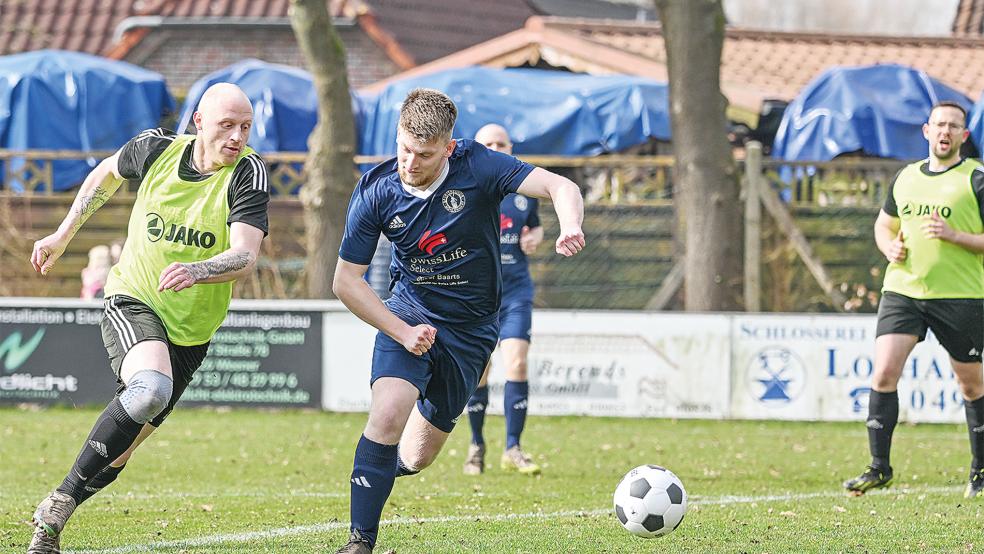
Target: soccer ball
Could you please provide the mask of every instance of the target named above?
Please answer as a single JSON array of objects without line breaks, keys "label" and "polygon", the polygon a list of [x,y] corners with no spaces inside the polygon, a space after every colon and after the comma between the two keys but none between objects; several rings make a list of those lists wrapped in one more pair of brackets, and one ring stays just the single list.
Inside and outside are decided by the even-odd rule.
[{"label": "soccer ball", "polygon": [[655,465],[643,465],[630,470],[618,485],[614,494],[614,510],[619,521],[631,533],[642,538],[651,538],[665,535],[676,529],[682,521],[687,510],[687,494],[680,479],[668,469]]}]

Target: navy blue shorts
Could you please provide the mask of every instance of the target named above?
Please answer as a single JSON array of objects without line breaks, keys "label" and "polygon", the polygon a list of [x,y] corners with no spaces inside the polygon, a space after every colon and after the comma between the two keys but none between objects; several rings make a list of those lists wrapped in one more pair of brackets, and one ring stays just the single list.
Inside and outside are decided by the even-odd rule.
[{"label": "navy blue shorts", "polygon": [[[477,386],[484,369],[497,342],[498,326],[496,322],[467,328],[430,322],[437,330],[435,343],[429,351],[419,357],[410,353],[400,344],[381,332],[377,333],[372,362],[371,383],[382,377],[394,377],[408,381],[420,391],[417,407],[425,419],[442,431],[450,433]],[[413,326],[424,322],[406,321]]]},{"label": "navy blue shorts", "polygon": [[531,338],[532,312],[533,308],[532,302],[524,300],[516,300],[508,303],[504,302],[499,311],[499,340],[510,339],[521,339],[529,342]]}]

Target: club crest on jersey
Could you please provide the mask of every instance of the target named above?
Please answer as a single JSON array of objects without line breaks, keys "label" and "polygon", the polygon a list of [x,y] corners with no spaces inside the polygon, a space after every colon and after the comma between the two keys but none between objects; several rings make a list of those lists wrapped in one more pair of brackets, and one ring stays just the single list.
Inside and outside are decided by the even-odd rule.
[{"label": "club crest on jersey", "polygon": [[168,224],[159,214],[151,212],[147,214],[147,234],[149,242],[157,242],[163,239],[170,242],[208,249],[215,245],[216,239],[214,234],[207,231],[203,232],[197,229],[174,223]]},{"label": "club crest on jersey", "polygon": [[418,248],[430,255],[434,255],[434,250],[439,246],[446,244],[448,241],[444,233],[436,233],[432,234],[431,230],[426,230],[417,243]]},{"label": "club crest on jersey", "polygon": [[525,196],[519,195],[514,196],[514,204],[517,209],[521,211],[526,211],[528,207],[528,200]]},{"label": "club crest on jersey", "polygon": [[453,189],[445,192],[442,197],[442,204],[449,213],[458,213],[465,207],[465,194],[459,190]]}]

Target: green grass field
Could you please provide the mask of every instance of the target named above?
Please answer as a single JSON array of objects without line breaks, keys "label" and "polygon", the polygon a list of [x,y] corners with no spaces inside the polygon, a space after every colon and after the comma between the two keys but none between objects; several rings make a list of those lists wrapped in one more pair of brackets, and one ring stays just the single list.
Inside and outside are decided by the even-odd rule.
[{"label": "green grass field", "polygon": [[[459,469],[468,440],[467,425],[460,425],[438,462],[418,476],[399,479],[385,512],[376,552],[419,553],[473,552],[584,553],[689,552],[976,552],[984,550],[984,500],[970,503],[961,497],[969,461],[965,427],[952,425],[901,426],[896,432],[896,485],[889,492],[848,499],[840,490],[841,480],[860,471],[867,460],[865,430],[861,424],[690,421],[531,417],[523,444],[545,468],[540,478],[506,474],[496,467],[503,434],[503,418],[491,417],[486,427],[495,466],[480,477],[465,477]],[[364,414],[179,409],[137,453],[119,480],[80,508],[62,536],[64,552],[333,552],[347,537],[349,475],[354,446],[366,418]],[[36,503],[61,481],[98,412],[92,409],[31,411],[0,408],[0,551],[24,552],[32,530],[27,523]],[[644,462],[665,465],[680,476],[690,496],[691,507],[680,529],[668,536],[646,541],[625,533],[611,512],[611,493],[625,471]]]}]

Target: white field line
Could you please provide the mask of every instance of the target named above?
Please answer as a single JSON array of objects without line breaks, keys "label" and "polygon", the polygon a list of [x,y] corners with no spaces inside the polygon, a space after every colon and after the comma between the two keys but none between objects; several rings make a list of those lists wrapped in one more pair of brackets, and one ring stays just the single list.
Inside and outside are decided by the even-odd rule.
[{"label": "white field line", "polygon": [[[239,543],[283,537],[348,529],[348,522],[333,521],[324,523],[228,534],[210,535],[189,539],[129,545],[115,548],[73,551],[65,550],[63,554],[126,554],[138,552],[151,552],[166,549],[176,549],[208,546],[229,543]],[[599,516],[613,513],[611,508],[582,510],[569,510],[549,512],[532,512],[516,514],[477,514],[462,516],[451,516],[416,518],[400,518],[380,521],[381,526],[416,524],[487,521],[495,522],[519,520],[546,520],[573,517]],[[844,491],[823,491],[811,493],[752,496],[723,496],[693,497],[689,499],[691,506],[710,506],[806,500],[820,498],[845,498]],[[928,494],[951,493],[963,487],[911,487],[903,489],[872,491],[868,495]]]},{"label": "white field line", "polygon": [[[208,499],[235,498],[257,498],[261,499],[278,498],[349,498],[350,492],[291,491],[279,492],[232,492],[214,491],[212,492],[139,493],[105,493],[98,496],[100,500],[126,501],[135,500],[148,501],[175,499],[189,499],[204,498]],[[478,493],[466,492],[438,492],[415,495],[419,497],[440,498],[472,496],[484,497],[503,496],[511,493],[484,492]],[[38,497],[23,494],[17,495],[5,495],[0,492],[0,500],[11,501],[36,501]],[[557,492],[551,496],[560,496]]]},{"label": "white field line", "polygon": [[[146,493],[135,492],[117,493],[112,492],[99,494],[97,498],[116,501],[143,500],[188,499],[201,498],[275,498],[284,497],[288,498],[299,497],[328,498],[348,498],[349,492],[288,491],[280,492],[244,492],[207,491],[203,492],[178,492],[168,493],[164,492]],[[13,498],[18,501],[29,500],[37,500],[36,495],[30,496],[25,494],[7,495],[0,493],[0,499],[9,500]],[[431,496],[462,496],[466,493],[450,492],[448,493],[436,493]]]}]

